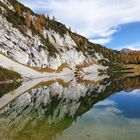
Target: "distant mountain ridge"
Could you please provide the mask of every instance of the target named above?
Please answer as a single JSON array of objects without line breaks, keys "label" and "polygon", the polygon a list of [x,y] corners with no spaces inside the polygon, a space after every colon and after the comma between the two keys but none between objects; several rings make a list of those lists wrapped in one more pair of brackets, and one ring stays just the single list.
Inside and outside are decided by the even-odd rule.
[{"label": "distant mountain ridge", "polygon": [[132,51],[133,51],[133,50],[126,48],[124,48],[120,50],[122,51],[120,52],[124,53],[128,53]]}]

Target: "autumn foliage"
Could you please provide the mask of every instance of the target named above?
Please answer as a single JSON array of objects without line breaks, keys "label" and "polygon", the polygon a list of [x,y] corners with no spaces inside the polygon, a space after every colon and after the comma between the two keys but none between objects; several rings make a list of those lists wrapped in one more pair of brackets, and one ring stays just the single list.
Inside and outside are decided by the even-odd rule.
[{"label": "autumn foliage", "polygon": [[140,64],[140,51],[131,51],[127,53],[122,53],[121,58],[124,63],[129,64]]},{"label": "autumn foliage", "polygon": [[25,23],[27,28],[30,28],[31,25],[30,12],[28,9],[26,12],[25,19]]},{"label": "autumn foliage", "polygon": [[42,13],[42,15],[39,15],[36,19],[34,25],[35,30],[39,32],[41,35],[43,31],[43,27],[45,26],[45,17]]}]

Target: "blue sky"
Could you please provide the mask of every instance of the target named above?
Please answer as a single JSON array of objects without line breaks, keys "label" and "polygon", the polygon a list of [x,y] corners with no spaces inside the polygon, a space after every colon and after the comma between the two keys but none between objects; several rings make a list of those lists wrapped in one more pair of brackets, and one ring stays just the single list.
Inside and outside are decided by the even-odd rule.
[{"label": "blue sky", "polygon": [[140,0],[18,0],[30,8],[37,13],[45,13],[46,15],[55,16],[57,20],[63,23],[68,27],[70,26],[72,30],[77,32],[82,35],[86,37],[91,41],[95,43],[98,43],[110,48],[119,50],[122,48],[128,48],[136,50],[140,50]]},{"label": "blue sky", "polygon": [[135,23],[124,24],[119,26],[119,31],[117,32],[112,35],[112,40],[108,43],[104,44],[107,46],[111,48],[114,48],[119,50],[123,48],[129,48],[133,50],[140,50],[140,22],[133,22]]}]

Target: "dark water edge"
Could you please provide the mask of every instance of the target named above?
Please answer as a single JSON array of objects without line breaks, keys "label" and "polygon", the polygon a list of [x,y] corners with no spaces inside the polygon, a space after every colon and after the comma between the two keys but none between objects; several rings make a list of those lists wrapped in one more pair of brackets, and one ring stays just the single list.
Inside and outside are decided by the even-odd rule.
[{"label": "dark water edge", "polygon": [[13,91],[14,90],[18,88],[21,84],[20,82],[11,82],[8,81],[0,83],[0,98],[6,94]]},{"label": "dark water edge", "polygon": [[[132,77],[115,75],[111,77],[97,78],[93,81],[85,79],[75,79],[68,81],[63,80],[65,79],[49,80],[44,82],[38,83],[31,88],[25,91],[23,90],[24,84],[18,85],[1,85],[2,95],[0,101],[0,105],[5,97],[10,97],[8,92],[13,91],[14,90],[13,94],[18,94],[21,90],[20,96],[18,96],[3,107],[0,111],[0,139],[13,140],[81,140],[103,140],[101,139],[110,140],[125,140],[140,139],[140,110],[139,112],[140,104],[140,76]],[[33,83],[31,80],[27,85]]]}]

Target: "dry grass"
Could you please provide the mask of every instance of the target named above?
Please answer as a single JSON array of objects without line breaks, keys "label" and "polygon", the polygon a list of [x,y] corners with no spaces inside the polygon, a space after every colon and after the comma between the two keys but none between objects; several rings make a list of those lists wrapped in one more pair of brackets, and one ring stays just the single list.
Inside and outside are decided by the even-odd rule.
[{"label": "dry grass", "polygon": [[42,72],[54,73],[56,70],[48,67],[42,68],[35,67],[31,67],[29,66],[31,68],[39,72],[44,73]]},{"label": "dry grass", "polygon": [[125,65],[124,68],[124,72],[127,73],[128,76],[131,77],[136,76],[140,76],[140,65],[131,64],[129,65]]},{"label": "dry grass", "polygon": [[101,82],[101,80],[97,81],[85,80],[84,80],[81,78],[80,78],[76,80],[77,82],[78,83],[86,85],[92,85],[96,86],[97,85]]},{"label": "dry grass", "polygon": [[66,68],[70,69],[69,65],[67,63],[63,63],[62,65],[61,63],[61,67],[60,65],[56,71],[58,73],[62,72],[65,68]]},{"label": "dry grass", "polygon": [[43,73],[44,72],[52,73],[56,72],[54,73],[59,73],[63,71],[65,68],[69,68],[70,69],[69,65],[66,63],[62,63],[57,69],[53,69],[48,67],[43,68],[31,67],[37,71],[42,72]]},{"label": "dry grass", "polygon": [[76,66],[76,68],[80,69],[83,68],[88,67],[95,64],[99,64],[94,60],[87,62],[83,62],[83,63]]},{"label": "dry grass", "polygon": [[[26,65],[19,62],[13,59],[11,60],[23,66],[30,68],[34,70],[42,73],[45,72],[50,73],[54,73],[54,72],[58,73],[62,72],[65,68],[69,68],[70,69],[69,65],[67,63],[63,63],[56,69],[55,69],[48,67],[43,68],[33,67],[29,66],[31,65]],[[8,58],[8,59],[12,59],[10,57],[0,52],[0,54],[1,54]],[[13,68],[11,67],[8,69],[13,70]]]},{"label": "dry grass", "polygon": [[70,83],[71,82],[64,82],[64,80],[60,79],[55,80],[61,85],[66,88],[69,87]]},{"label": "dry grass", "polygon": [[129,65],[125,65],[124,68],[126,72],[140,72],[140,65],[131,64]]},{"label": "dry grass", "polygon": [[11,71],[14,71],[14,68],[12,67],[7,68]]},{"label": "dry grass", "polygon": [[50,80],[45,82],[41,82],[30,89],[27,91],[31,91],[32,89],[39,88],[45,86],[49,87],[50,86],[56,82],[57,82],[65,88],[69,87],[70,82],[64,82],[64,80],[62,79],[57,79],[53,80]]}]

